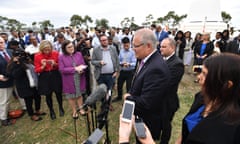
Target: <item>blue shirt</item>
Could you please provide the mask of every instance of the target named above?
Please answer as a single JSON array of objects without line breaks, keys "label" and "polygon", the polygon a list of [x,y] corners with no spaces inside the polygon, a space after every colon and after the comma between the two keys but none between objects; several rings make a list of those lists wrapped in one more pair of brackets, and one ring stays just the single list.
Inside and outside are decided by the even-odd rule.
[{"label": "blue shirt", "polygon": [[196,112],[191,114],[187,116],[186,115],[185,121],[187,125],[187,127],[190,133],[192,130],[203,118],[201,114],[203,111],[205,107],[204,105],[200,107]]},{"label": "blue shirt", "polygon": [[204,54],[207,44],[204,44],[204,42],[201,46],[200,52],[200,56],[204,56],[202,55]]},{"label": "blue shirt", "polygon": [[120,65],[122,65],[124,63],[128,63],[131,65],[128,67],[121,67],[121,70],[128,71],[133,70],[135,69],[136,61],[135,52],[131,49],[125,50],[123,47],[120,51],[119,56]]}]

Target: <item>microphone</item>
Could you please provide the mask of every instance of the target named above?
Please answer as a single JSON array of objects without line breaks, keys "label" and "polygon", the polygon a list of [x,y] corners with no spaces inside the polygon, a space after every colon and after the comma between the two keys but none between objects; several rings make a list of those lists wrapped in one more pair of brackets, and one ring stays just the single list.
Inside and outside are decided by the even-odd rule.
[{"label": "microphone", "polygon": [[83,105],[77,110],[78,112],[82,109],[87,108],[85,107],[93,104],[97,102],[98,101],[99,101],[106,96],[107,92],[107,86],[104,84],[100,84],[100,85],[96,87],[96,88],[87,98]]}]

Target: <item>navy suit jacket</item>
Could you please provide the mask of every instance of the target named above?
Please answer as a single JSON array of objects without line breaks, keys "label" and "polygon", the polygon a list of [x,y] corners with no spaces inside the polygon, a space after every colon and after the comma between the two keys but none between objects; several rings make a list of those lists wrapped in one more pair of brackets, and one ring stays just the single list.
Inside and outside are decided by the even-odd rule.
[{"label": "navy suit jacket", "polygon": [[[0,81],[0,88],[7,88],[13,86],[13,82],[12,78],[9,74],[8,72],[7,74],[7,67],[8,63],[2,55],[0,53],[0,74],[6,76],[4,77],[8,77],[10,79],[6,81]],[[8,50],[6,50],[9,56],[11,57],[12,55],[11,51],[7,49]]]},{"label": "navy suit jacket", "polygon": [[239,42],[236,40],[234,40],[230,42],[227,46],[227,52],[238,54],[240,54],[240,51],[238,50],[239,48]]},{"label": "navy suit jacket", "polygon": [[163,30],[162,29],[160,36],[158,38],[158,32],[156,31],[155,33],[158,40],[161,45],[162,40],[168,37],[168,32],[167,32]]},{"label": "navy suit jacket", "polygon": [[184,73],[184,65],[181,59],[174,54],[174,55],[169,58],[166,62],[169,68],[171,75],[170,82],[169,84],[170,88],[167,94],[167,103],[165,103],[167,108],[166,112],[168,113],[169,111],[172,112],[176,112],[179,107],[179,101],[177,91],[178,91],[178,87]]},{"label": "navy suit jacket", "polygon": [[143,120],[150,130],[152,135],[154,139],[159,139],[161,128],[161,115],[163,107],[163,103],[165,103],[166,94],[166,90],[168,89],[169,80],[170,80],[169,70],[167,65],[164,61],[161,55],[156,51],[156,52],[152,54],[138,73],[134,78],[132,84],[130,91],[131,96],[127,97],[127,99],[135,102],[135,109],[134,114],[142,118]]},{"label": "navy suit jacket", "polygon": [[155,33],[156,37],[159,42],[159,45],[157,47],[158,50],[160,50],[160,47],[162,40],[168,37],[168,32],[167,32],[163,30],[162,29],[160,36],[158,36],[158,33],[160,33],[156,31]]}]

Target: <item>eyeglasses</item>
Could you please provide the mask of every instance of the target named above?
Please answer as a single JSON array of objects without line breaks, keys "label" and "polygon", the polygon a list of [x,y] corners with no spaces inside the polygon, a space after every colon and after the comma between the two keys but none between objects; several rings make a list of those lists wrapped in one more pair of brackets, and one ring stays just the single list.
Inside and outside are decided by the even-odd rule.
[{"label": "eyeglasses", "polygon": [[133,48],[137,48],[144,45],[146,43],[142,43],[138,45],[133,44]]}]

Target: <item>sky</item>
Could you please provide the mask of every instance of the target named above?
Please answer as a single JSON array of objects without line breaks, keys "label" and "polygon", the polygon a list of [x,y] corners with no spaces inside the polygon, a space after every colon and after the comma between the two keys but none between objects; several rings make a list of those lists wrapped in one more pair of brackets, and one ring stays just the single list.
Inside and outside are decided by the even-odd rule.
[{"label": "sky", "polygon": [[[77,14],[83,16],[88,15],[93,18],[93,20],[97,19],[106,18],[109,22],[109,26],[120,26],[120,22],[126,17],[134,17],[137,24],[141,24],[145,19],[147,15],[152,14],[155,19],[161,17],[165,15],[170,11],[174,11],[179,15],[187,14],[189,13],[192,2],[197,0],[144,0],[146,1],[138,0],[77,0],[0,0],[0,15],[3,16],[16,19],[23,23],[27,24],[29,27],[35,21],[37,22],[45,20],[50,20],[56,29],[57,28],[63,26],[68,26],[70,23],[70,18],[73,14]],[[240,0],[219,0],[221,4],[221,11],[225,11],[232,16],[232,21],[231,19],[232,26],[236,27],[240,29]]]}]

